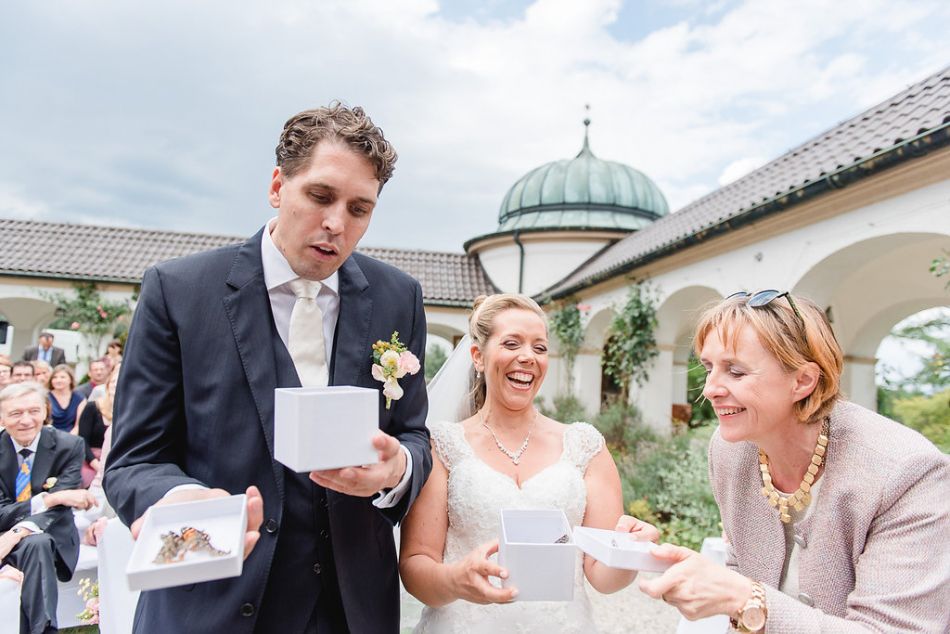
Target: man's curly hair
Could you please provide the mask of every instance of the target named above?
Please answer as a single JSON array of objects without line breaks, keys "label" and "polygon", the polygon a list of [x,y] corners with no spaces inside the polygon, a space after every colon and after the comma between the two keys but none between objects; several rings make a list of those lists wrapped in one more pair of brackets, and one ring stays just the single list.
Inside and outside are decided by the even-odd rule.
[{"label": "man's curly hair", "polygon": [[328,106],[301,112],[290,118],[285,124],[276,151],[277,164],[287,177],[292,177],[309,163],[316,145],[323,140],[334,140],[345,144],[356,152],[366,157],[374,167],[380,190],[393,174],[397,154],[392,145],[385,139],[382,129],[376,126],[361,107],[350,108],[335,100]]}]

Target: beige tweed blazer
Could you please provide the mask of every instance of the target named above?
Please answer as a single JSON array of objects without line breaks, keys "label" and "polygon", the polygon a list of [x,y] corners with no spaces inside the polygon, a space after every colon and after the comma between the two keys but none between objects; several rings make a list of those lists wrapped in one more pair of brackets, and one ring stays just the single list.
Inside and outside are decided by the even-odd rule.
[{"label": "beige tweed blazer", "polygon": [[757,448],[752,442],[727,443],[716,430],[710,444],[710,479],[730,547],[727,564],[742,574],[766,585],[768,615],[767,634],[835,632],[950,632],[950,458],[914,430],[844,400],[835,406],[830,418],[830,437],[820,493],[807,518],[795,525],[795,540],[799,546],[799,598],[778,591],[785,555],[785,539],[779,516],[762,495]]}]

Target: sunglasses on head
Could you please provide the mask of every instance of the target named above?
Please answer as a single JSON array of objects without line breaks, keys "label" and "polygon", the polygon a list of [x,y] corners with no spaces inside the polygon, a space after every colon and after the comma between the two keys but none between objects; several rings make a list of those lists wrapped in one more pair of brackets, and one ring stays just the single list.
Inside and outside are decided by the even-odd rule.
[{"label": "sunglasses on head", "polygon": [[780,298],[785,297],[793,311],[804,326],[804,319],[794,301],[792,295],[788,292],[783,292],[773,289],[759,291],[753,294],[743,291],[736,292],[727,297],[726,300],[737,298],[747,298],[746,303],[753,308],[763,307]]}]

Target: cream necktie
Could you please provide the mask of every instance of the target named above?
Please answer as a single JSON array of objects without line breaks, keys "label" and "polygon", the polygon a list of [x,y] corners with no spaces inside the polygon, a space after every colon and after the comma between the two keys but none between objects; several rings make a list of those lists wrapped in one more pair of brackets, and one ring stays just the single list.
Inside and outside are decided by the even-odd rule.
[{"label": "cream necktie", "polygon": [[323,325],[323,314],[315,299],[322,285],[320,282],[299,278],[288,283],[296,296],[296,300],[291,314],[288,338],[288,349],[303,387],[323,387],[328,385],[328,373]]}]

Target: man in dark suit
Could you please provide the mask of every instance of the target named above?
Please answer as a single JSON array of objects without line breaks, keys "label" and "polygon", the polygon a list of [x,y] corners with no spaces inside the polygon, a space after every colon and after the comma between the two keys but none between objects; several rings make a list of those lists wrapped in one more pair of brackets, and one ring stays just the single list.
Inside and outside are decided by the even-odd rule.
[{"label": "man in dark suit", "polygon": [[46,361],[53,369],[58,365],[66,363],[64,349],[53,346],[54,336],[48,332],[42,332],[38,339],[38,345],[27,347],[24,351],[22,361],[32,361],[37,360]]},{"label": "man in dark suit", "polygon": [[79,554],[79,537],[73,518],[72,508],[86,509],[96,504],[94,496],[81,488],[81,468],[85,446],[80,438],[45,426],[47,391],[37,383],[27,382],[8,386],[0,392],[0,421],[4,429],[0,434],[0,532],[9,530],[23,538],[2,561],[25,573],[21,594],[20,632],[35,634],[56,630],[57,582],[71,579]]},{"label": "man in dark suit", "polygon": [[404,395],[387,409],[379,396],[379,433],[374,441],[381,462],[365,467],[297,474],[274,460],[274,388],[302,385],[352,385],[380,389],[383,385],[372,377],[372,344],[397,332],[410,351],[422,359],[426,331],[421,289],[417,281],[392,267],[352,252],[368,226],[380,190],[392,173],[396,152],[361,109],[335,105],[298,114],[285,124],[267,197],[278,214],[244,244],[166,262],[147,271],[130,331],[117,392],[114,438],[105,478],[106,496],[136,535],[142,515],[153,504],[248,492],[247,547],[252,550],[240,577],[143,593],[136,612],[136,633],[399,632],[399,584],[392,530],[420,491],[432,465],[425,423],[427,403],[422,371],[399,379]]}]

